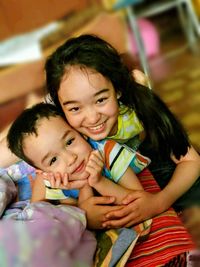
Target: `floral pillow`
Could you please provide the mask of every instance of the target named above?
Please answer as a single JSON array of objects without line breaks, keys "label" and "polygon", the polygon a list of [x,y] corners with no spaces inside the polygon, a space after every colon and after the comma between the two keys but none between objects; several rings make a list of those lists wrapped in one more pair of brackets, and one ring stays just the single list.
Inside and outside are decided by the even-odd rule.
[{"label": "floral pillow", "polygon": [[22,200],[27,200],[31,198],[32,190],[32,183],[35,177],[35,169],[23,161],[21,161],[5,169],[0,169],[0,215],[1,215],[6,206],[17,197],[17,200],[21,201]]},{"label": "floral pillow", "polygon": [[17,195],[17,189],[14,183],[11,178],[10,178],[5,170],[0,169],[0,217],[1,217],[5,209],[10,202],[15,200],[15,199]]}]

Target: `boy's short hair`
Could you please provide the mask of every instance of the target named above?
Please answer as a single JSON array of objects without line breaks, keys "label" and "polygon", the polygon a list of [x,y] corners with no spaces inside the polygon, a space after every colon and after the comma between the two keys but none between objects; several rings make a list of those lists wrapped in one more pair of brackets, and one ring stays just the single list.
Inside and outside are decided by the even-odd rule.
[{"label": "boy's short hair", "polygon": [[37,130],[38,123],[41,119],[45,118],[49,119],[51,117],[62,116],[63,118],[63,114],[57,110],[57,109],[54,105],[45,103],[40,103],[35,105],[30,108],[25,109],[17,118],[13,123],[10,128],[7,137],[7,141],[9,149],[16,155],[21,159],[25,161],[31,165],[34,165],[32,161],[24,154],[23,145],[24,138],[28,136],[33,134],[38,135]]}]

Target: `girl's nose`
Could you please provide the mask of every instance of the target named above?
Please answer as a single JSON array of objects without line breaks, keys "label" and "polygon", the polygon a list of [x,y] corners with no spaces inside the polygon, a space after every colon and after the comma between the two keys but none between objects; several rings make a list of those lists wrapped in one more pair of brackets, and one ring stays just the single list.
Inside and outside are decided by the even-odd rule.
[{"label": "girl's nose", "polygon": [[86,120],[88,124],[94,125],[99,121],[101,116],[99,112],[94,109],[91,109],[87,110],[87,111],[85,115],[85,120]]}]

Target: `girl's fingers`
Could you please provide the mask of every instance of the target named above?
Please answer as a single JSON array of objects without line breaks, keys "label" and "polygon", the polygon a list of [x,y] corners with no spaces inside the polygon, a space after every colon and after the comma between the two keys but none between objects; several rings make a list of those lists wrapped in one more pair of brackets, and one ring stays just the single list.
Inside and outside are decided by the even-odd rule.
[{"label": "girl's fingers", "polygon": [[107,221],[102,223],[102,226],[105,228],[115,228],[131,226],[132,225],[139,222],[139,219],[138,218],[134,218],[134,220],[131,215],[131,214],[127,216],[120,219]]},{"label": "girl's fingers", "polygon": [[[111,196],[102,196],[96,197],[96,196],[92,198],[93,201],[93,205],[106,205],[114,203],[115,199],[115,197]],[[112,206],[109,208],[115,207],[113,208],[117,208],[116,209],[120,207],[121,206],[117,207],[119,206]]]},{"label": "girl's fingers", "polygon": [[106,218],[109,219],[114,219],[112,218],[116,219],[124,217],[130,214],[133,214],[135,209],[134,208],[133,204],[131,207],[125,206],[124,206],[119,210],[114,211],[106,214]]}]

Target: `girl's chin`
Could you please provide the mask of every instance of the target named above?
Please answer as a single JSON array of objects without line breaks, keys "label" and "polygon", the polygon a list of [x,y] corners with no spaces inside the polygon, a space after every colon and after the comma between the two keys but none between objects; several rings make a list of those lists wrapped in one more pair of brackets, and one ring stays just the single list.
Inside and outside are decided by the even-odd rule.
[{"label": "girl's chin", "polygon": [[105,133],[89,133],[87,134],[89,138],[90,138],[96,141],[99,141],[106,138],[107,136],[108,135],[104,132]]}]

